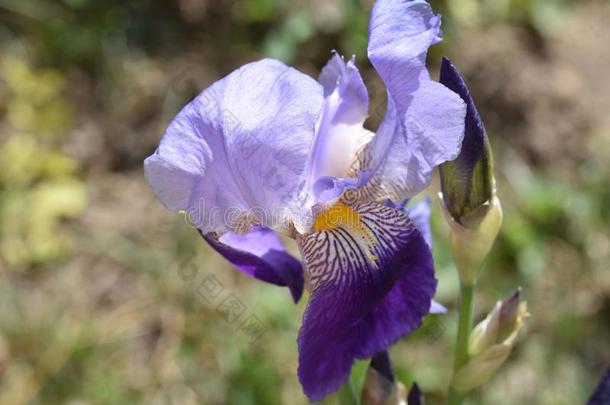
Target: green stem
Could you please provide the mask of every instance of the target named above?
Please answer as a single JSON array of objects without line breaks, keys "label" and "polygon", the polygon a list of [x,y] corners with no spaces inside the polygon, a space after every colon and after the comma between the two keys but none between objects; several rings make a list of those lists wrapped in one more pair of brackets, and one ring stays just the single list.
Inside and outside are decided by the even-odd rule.
[{"label": "green stem", "polygon": [[[461,284],[460,289],[459,320],[456,347],[456,353],[454,365],[454,375],[461,367],[467,363],[469,359],[468,350],[468,342],[471,329],[474,309],[474,292],[475,288],[474,284]],[[457,392],[454,388],[450,388],[448,405],[462,405],[464,398],[464,394]]]}]

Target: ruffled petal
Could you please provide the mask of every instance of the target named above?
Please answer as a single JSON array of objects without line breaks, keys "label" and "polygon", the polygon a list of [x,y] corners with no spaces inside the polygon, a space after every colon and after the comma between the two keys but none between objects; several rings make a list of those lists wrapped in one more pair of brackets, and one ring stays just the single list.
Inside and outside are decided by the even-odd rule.
[{"label": "ruffled petal", "polygon": [[360,74],[354,62],[354,57],[346,63],[341,55],[333,51],[331,58],[321,71],[318,81],[324,87],[324,97],[330,97],[334,91],[340,98],[336,111],[341,121],[348,122],[363,122],[368,112],[368,92]]},{"label": "ruffled petal", "polygon": [[431,80],[425,65],[427,48],[441,40],[440,16],[434,15],[427,1],[378,0],[374,5],[369,30],[369,58],[386,85],[388,96],[388,104],[386,114],[375,136],[364,152],[362,158],[364,168],[375,173],[368,188],[372,188],[377,199],[387,198],[396,201],[413,196],[429,184],[433,168],[445,161],[454,159],[459,152],[464,130],[465,103],[457,95],[442,85]]},{"label": "ruffled petal", "polygon": [[[324,89],[325,100],[323,109],[316,127],[316,134],[310,154],[307,172],[309,188],[312,192],[316,203],[320,202],[324,203],[334,200],[340,195],[342,190],[336,190],[335,186],[340,183],[334,179],[344,179],[350,175],[351,168],[357,154],[374,136],[371,132],[363,128],[363,124],[367,116],[368,110],[368,93],[353,58],[346,63],[339,54],[333,51],[333,56],[322,70],[319,79]],[[347,179],[347,185],[354,183]]]},{"label": "ruffled petal", "polygon": [[171,210],[186,210],[190,221],[205,233],[232,231],[244,234],[254,223],[277,228],[285,223],[287,211],[299,205],[296,199],[306,163],[308,151],[314,136],[315,126],[322,107],[322,86],[312,79],[276,60],[267,59],[245,65],[212,85],[186,106],[175,118],[166,131],[156,152],[145,161],[145,173],[158,198]]},{"label": "ruffled petal", "polygon": [[[350,207],[339,207],[332,216],[338,226],[326,227],[302,238],[299,242],[312,287],[312,293],[298,338],[299,350],[299,378],[310,400],[318,400],[335,390],[346,381],[355,358],[365,359],[385,350],[390,345],[420,326],[422,317],[428,313],[436,285],[431,254],[426,243],[407,215],[403,211],[375,203],[357,203]],[[324,221],[323,226],[332,223]]]},{"label": "ruffled petal", "polygon": [[239,270],[248,275],[263,281],[280,286],[288,286],[295,302],[299,300],[302,294],[304,284],[301,263],[288,253],[278,235],[271,229],[255,225],[247,235],[239,235],[228,232],[219,237],[215,234],[201,234],[204,239],[219,253],[235,266]]}]

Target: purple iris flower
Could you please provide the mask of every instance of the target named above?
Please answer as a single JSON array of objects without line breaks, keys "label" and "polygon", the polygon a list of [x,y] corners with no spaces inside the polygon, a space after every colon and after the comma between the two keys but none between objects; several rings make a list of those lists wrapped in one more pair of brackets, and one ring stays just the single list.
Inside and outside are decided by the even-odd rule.
[{"label": "purple iris flower", "polygon": [[[310,400],[319,400],[347,381],[354,360],[372,357],[420,326],[422,317],[429,312],[436,285],[432,259],[425,231],[406,211],[391,204],[414,196],[429,184],[433,168],[458,156],[464,132],[465,103],[455,93],[431,79],[425,65],[427,48],[441,40],[440,19],[425,1],[378,0],[373,7],[369,30],[368,57],[387,87],[388,102],[385,117],[375,134],[362,127],[368,112],[368,93],[353,59],[346,62],[335,52],[316,81],[277,60],[266,59],[244,65],[202,92],[175,117],[164,135],[156,152],[145,160],[145,173],[158,198],[171,210],[184,210],[206,240],[242,272],[274,284],[288,286],[297,301],[305,284],[311,294],[298,338],[300,382]],[[296,239],[305,267],[286,252],[277,232]]]}]

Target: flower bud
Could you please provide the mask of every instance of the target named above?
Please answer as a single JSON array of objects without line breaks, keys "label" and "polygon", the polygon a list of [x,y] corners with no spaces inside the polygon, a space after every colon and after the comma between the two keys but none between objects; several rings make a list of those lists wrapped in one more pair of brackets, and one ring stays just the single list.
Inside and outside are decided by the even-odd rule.
[{"label": "flower bud", "polygon": [[468,363],[458,370],[454,377],[452,384],[455,389],[462,392],[466,392],[486,382],[507,359],[514,345],[519,332],[522,327],[524,318],[528,316],[526,302],[520,300],[520,287],[510,296],[502,301],[498,301],[494,308],[483,321],[476,326],[471,333],[469,341],[469,351],[470,359]]},{"label": "flower bud", "polygon": [[441,184],[441,197],[446,215],[451,228],[450,235],[450,243],[453,256],[462,283],[471,284],[475,282],[482,262],[488,254],[494,242],[502,222],[502,212],[500,202],[495,193],[495,183],[493,175],[493,162],[491,150],[484,126],[468,89],[461,75],[448,59],[443,58],[441,67],[440,82],[460,96],[467,105],[464,136],[460,153],[456,159],[440,165],[439,169]]},{"label": "flower bud", "polygon": [[449,239],[451,252],[461,280],[462,284],[473,284],[477,279],[481,265],[489,253],[494,243],[502,223],[503,214],[500,202],[495,195],[490,202],[484,204],[480,209],[469,214],[466,218],[465,225],[461,224],[454,220],[443,204],[445,215],[450,226],[450,230]]},{"label": "flower bud", "polygon": [[494,197],[493,160],[490,145],[482,121],[467,87],[460,73],[447,58],[443,58],[441,66],[440,82],[461,97],[466,104],[467,110],[465,119],[464,136],[460,153],[455,160],[446,162],[440,165],[439,170],[441,183],[442,197],[446,208],[456,222],[464,225],[463,219],[475,211],[479,211]]},{"label": "flower bud", "polygon": [[477,325],[473,330],[470,336],[469,345],[469,352],[470,356],[475,356],[481,353],[486,349],[494,344],[501,343],[510,338],[521,328],[524,317],[527,316],[527,307],[526,302],[520,301],[521,288],[519,287],[507,298],[502,301],[498,301],[493,309],[484,320]]},{"label": "flower bud", "polygon": [[402,383],[395,381],[391,366],[390,358],[387,352],[382,352],[372,358],[366,377],[362,393],[362,405],[406,405],[406,389]]}]

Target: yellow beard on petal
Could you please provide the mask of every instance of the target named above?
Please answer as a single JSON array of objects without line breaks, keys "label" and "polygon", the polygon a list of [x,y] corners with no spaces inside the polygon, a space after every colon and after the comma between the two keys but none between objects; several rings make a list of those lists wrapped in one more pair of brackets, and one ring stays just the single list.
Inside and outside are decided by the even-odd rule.
[{"label": "yellow beard on petal", "polygon": [[363,224],[360,214],[354,210],[351,206],[341,202],[339,202],[319,213],[315,220],[313,228],[317,232],[326,231],[341,227],[349,231],[353,236],[357,237],[360,243],[364,244],[366,251],[371,262],[375,263],[377,259],[373,248],[378,244],[371,230]]}]

